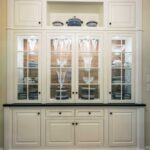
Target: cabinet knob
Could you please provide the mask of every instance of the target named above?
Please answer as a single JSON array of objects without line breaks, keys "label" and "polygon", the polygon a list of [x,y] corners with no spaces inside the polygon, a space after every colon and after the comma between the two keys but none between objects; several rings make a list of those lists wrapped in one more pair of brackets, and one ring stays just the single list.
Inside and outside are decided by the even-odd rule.
[{"label": "cabinet knob", "polygon": [[72,92],[73,95],[75,92]]},{"label": "cabinet knob", "polygon": [[61,113],[63,112],[59,112],[59,115],[63,114]]},{"label": "cabinet knob", "polygon": [[38,92],[38,94],[41,94],[41,92]]},{"label": "cabinet knob", "polygon": [[40,115],[40,112],[38,112],[37,115]]},{"label": "cabinet knob", "polygon": [[75,93],[78,94],[78,92]]},{"label": "cabinet knob", "polygon": [[110,23],[109,21],[109,25],[112,25],[111,21]]},{"label": "cabinet knob", "polygon": [[78,125],[77,121],[75,124]]},{"label": "cabinet knob", "polygon": [[39,21],[38,24],[41,24],[41,21]]},{"label": "cabinet knob", "polygon": [[91,115],[91,112],[88,112],[89,115]]},{"label": "cabinet knob", "polygon": [[111,92],[108,93],[111,94]]},{"label": "cabinet knob", "polygon": [[114,113],[110,112],[110,116],[111,115]]},{"label": "cabinet knob", "polygon": [[72,123],[73,126],[75,123]]}]

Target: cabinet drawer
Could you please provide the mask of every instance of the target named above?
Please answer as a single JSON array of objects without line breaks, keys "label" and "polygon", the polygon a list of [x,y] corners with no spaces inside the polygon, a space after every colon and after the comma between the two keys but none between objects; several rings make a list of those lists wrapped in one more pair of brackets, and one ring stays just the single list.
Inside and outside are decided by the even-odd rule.
[{"label": "cabinet drawer", "polygon": [[61,110],[63,109],[57,109],[59,110],[54,109],[56,110],[46,110],[46,116],[51,117],[56,116],[60,117],[63,116],[67,116],[65,117],[69,116],[67,117],[71,116],[74,116],[74,110],[68,109],[70,110],[65,109]]},{"label": "cabinet drawer", "polygon": [[76,116],[103,116],[103,110],[98,110],[90,109],[86,110],[82,109],[77,109],[76,112]]}]

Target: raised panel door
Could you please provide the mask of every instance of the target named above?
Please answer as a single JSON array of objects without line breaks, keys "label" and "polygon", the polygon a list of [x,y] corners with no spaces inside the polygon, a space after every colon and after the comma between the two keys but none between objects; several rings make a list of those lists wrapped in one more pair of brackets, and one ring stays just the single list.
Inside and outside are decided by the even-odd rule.
[{"label": "raised panel door", "polygon": [[76,137],[76,145],[81,146],[96,146],[103,145],[104,135],[104,123],[103,119],[98,119],[100,120],[76,120],[76,125],[75,129]]},{"label": "raised panel door", "polygon": [[125,109],[127,110],[119,109],[109,110],[109,145],[114,146],[131,146],[136,145],[136,110],[132,109]]},{"label": "raised panel door", "polygon": [[23,1],[15,1],[15,25],[18,26],[41,26],[41,2],[39,1],[27,1],[21,0]]},{"label": "raised panel door", "polygon": [[109,20],[108,25],[110,27],[121,27],[119,28],[125,27],[123,28],[128,27],[126,28],[130,27],[134,28],[136,24],[136,7],[135,9],[136,4],[134,2],[128,3],[130,2],[110,2],[109,5],[108,9],[109,13],[108,12],[109,17],[108,22]]},{"label": "raised panel door", "polygon": [[13,145],[16,146],[40,146],[40,123],[41,119],[40,114],[40,110],[25,110],[17,109],[13,111]]},{"label": "raised panel door", "polygon": [[46,120],[46,146],[70,146],[74,145],[74,121],[72,120]]}]

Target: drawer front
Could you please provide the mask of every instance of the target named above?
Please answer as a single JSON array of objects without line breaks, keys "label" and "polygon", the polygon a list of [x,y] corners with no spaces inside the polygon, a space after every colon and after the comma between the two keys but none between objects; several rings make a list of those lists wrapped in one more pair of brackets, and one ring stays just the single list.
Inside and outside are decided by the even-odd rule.
[{"label": "drawer front", "polygon": [[91,109],[85,110],[87,109],[83,110],[85,109],[77,109],[75,115],[78,116],[89,116],[87,117],[92,116],[103,116],[104,114],[103,110],[97,110]]},{"label": "drawer front", "polygon": [[49,117],[57,117],[55,116],[59,117],[64,116],[69,117],[70,116],[74,116],[74,110],[68,109],[70,110],[64,109],[56,109],[58,110],[54,109],[56,110],[46,110],[46,116]]}]

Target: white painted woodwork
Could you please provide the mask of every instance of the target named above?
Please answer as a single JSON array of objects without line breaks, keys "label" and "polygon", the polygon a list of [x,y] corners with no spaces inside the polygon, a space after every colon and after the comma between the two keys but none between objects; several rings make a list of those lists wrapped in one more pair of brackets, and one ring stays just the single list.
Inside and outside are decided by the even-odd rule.
[{"label": "white painted woodwork", "polygon": [[76,124],[75,130],[76,136],[75,134],[76,138],[76,145],[79,146],[96,146],[103,145],[104,135],[104,124],[103,119],[87,120],[82,119],[80,120],[76,120],[77,126]]},{"label": "white painted woodwork", "polygon": [[117,110],[113,109],[115,110],[111,109],[113,110],[109,110],[109,145],[114,146],[131,146],[136,145],[136,137],[137,139],[136,132],[136,109],[119,109]]},{"label": "white painted woodwork", "polygon": [[136,3],[134,2],[125,2],[121,1],[123,2],[109,2],[108,15],[109,20],[108,18],[109,23],[108,21],[108,25],[111,29],[111,27],[123,28],[121,27],[127,28],[129,27],[134,28],[136,24]]},{"label": "white painted woodwork", "polygon": [[49,117],[65,117],[74,116],[74,110],[70,109],[49,109],[51,110],[46,110],[46,116]]},{"label": "white painted woodwork", "polygon": [[13,111],[13,124],[12,122],[13,130],[12,132],[13,136],[13,146],[40,146],[40,135],[41,131],[40,129],[41,123],[40,114],[37,113],[40,113],[40,110],[24,109],[25,110],[20,109],[16,109],[14,110]]},{"label": "white painted woodwork", "polygon": [[97,109],[88,109],[90,110],[84,109],[77,109],[76,112],[76,116],[90,117],[91,116],[104,116],[103,110]]},{"label": "white painted woodwork", "polygon": [[22,0],[20,1],[16,0],[15,3],[15,25],[18,26],[41,26],[41,16],[42,18],[41,12],[42,14],[41,9],[41,1],[30,1]]},{"label": "white painted woodwork", "polygon": [[74,142],[74,125],[71,124],[75,121],[73,120],[64,120],[66,119],[60,120],[55,120],[49,119],[51,120],[46,120],[46,146],[73,146]]},{"label": "white painted woodwork", "polygon": [[[138,148],[144,148],[144,108],[134,108],[136,107],[130,108],[124,107],[120,108],[114,107],[105,107],[101,108],[93,107],[98,111],[104,111],[103,116],[78,116],[75,112],[73,116],[47,116],[47,110],[50,110],[50,108],[38,107],[37,109],[24,107],[20,108],[12,108],[4,107],[5,118],[4,122],[5,130],[5,150],[10,150],[13,146],[13,150],[19,149],[23,147],[25,150],[28,149],[32,150],[36,148],[37,150],[56,148],[54,149],[68,147],[73,149],[76,148],[91,148],[108,149],[115,146],[119,150],[123,148],[123,147],[129,150],[131,149],[134,150]],[[79,109],[86,111],[90,110],[90,107],[83,107]],[[69,109],[74,112],[79,108],[72,107]],[[51,109],[58,109],[58,107],[54,107]],[[36,114],[40,111],[40,115]],[[59,109],[66,109],[63,107]]]}]

